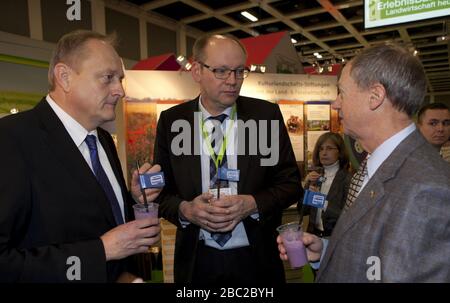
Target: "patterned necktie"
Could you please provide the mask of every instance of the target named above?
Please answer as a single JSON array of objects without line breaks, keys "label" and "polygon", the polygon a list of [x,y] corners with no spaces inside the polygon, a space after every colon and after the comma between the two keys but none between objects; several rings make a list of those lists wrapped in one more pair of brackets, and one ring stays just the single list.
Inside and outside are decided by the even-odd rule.
[{"label": "patterned necktie", "polygon": [[[222,130],[221,125],[228,115],[222,113],[221,115],[209,117],[208,119],[213,120],[214,126],[212,130],[211,139],[211,145],[214,151],[216,156],[220,150],[222,144],[225,144]],[[227,232],[221,233],[217,232],[215,233],[211,233],[212,238],[222,247],[226,244],[231,237],[231,232]],[[210,161],[210,188],[214,189],[218,187],[217,176],[217,172],[215,164],[213,159],[211,156]],[[219,167],[227,168],[227,163],[226,150],[225,148],[223,157],[221,163],[219,163]],[[227,180],[220,180],[220,188],[225,188],[229,185]],[[217,143],[217,148],[215,147]]]},{"label": "patterned necktie", "polygon": [[109,180],[102,166],[101,165],[98,153],[96,141],[96,136],[92,135],[87,135],[85,141],[89,149],[92,166],[95,175],[99,183],[103,189],[110,203],[116,223],[119,225],[124,223],[121,210],[116,196]]},{"label": "patterned necktie", "polygon": [[[225,143],[224,140],[221,125],[228,115],[222,113],[221,115],[209,117],[208,119],[213,120],[214,127],[212,128],[211,137],[211,147],[213,148],[216,158],[219,151],[220,151],[221,145]],[[217,173],[216,166],[212,157],[210,157],[210,188],[217,188]],[[225,148],[223,157],[221,163],[219,163],[219,167],[227,168],[227,163],[226,150]],[[221,180],[220,183],[221,187],[228,187],[228,181]]]},{"label": "patterned necktie", "polygon": [[361,163],[358,170],[353,176],[351,180],[349,188],[345,206],[344,207],[344,211],[347,211],[352,205],[356,199],[358,195],[365,178],[367,175],[367,158],[365,158]]}]

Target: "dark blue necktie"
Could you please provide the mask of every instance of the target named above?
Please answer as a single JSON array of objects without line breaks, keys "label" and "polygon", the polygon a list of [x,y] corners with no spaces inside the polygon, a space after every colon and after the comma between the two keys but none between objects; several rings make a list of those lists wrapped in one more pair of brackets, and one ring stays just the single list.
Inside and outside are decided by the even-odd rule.
[{"label": "dark blue necktie", "polygon": [[96,136],[92,135],[87,135],[85,141],[88,146],[93,170],[96,177],[99,183],[103,189],[110,203],[116,223],[119,225],[124,223],[121,210],[116,196],[109,180],[102,166],[101,165],[98,153],[96,141]]},{"label": "dark blue necktie", "polygon": [[[222,113],[221,115],[209,117],[208,119],[213,120],[214,126],[211,137],[211,145],[214,150],[217,142],[218,144],[218,152],[220,151],[221,144],[219,143],[225,144],[222,130],[221,125],[228,115]],[[231,232],[225,232],[221,233],[217,232],[215,233],[211,233],[212,238],[222,247],[226,244],[231,237]],[[217,174],[216,167],[213,159],[211,156],[210,161],[210,188],[214,189],[218,187]],[[226,149],[225,149],[223,158],[221,163],[219,163],[219,167],[227,168],[227,164]],[[228,187],[228,180],[220,180],[220,188]],[[217,151],[215,151],[216,156],[217,155]]]}]

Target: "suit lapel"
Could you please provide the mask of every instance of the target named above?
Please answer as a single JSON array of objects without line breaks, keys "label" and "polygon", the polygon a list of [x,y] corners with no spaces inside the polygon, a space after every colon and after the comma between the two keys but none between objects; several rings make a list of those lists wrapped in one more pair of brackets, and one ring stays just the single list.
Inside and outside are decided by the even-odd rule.
[{"label": "suit lapel", "polygon": [[90,194],[94,194],[97,196],[96,200],[99,201],[101,207],[107,211],[103,212],[112,225],[116,225],[111,208],[104,193],[87,163],[76,146],[62,123],[44,98],[34,109],[41,123],[44,135],[43,139],[55,156],[54,160],[60,162],[61,169],[65,169],[69,175],[73,176],[73,184],[75,189],[77,185],[82,190]]},{"label": "suit lapel", "polygon": [[334,251],[340,240],[352,226],[362,219],[365,214],[371,210],[381,202],[385,194],[384,185],[390,179],[394,178],[400,168],[411,152],[415,150],[418,146],[424,142],[417,130],[416,130],[401,142],[394,150],[391,154],[381,165],[374,174],[358,196],[351,208],[341,215],[331,237],[326,253],[321,264],[321,272],[325,269]]},{"label": "suit lapel", "polygon": [[346,174],[345,169],[340,168],[337,172],[329,190],[328,195],[330,197],[336,197],[339,193],[340,189],[343,185],[345,178]]},{"label": "suit lapel", "polygon": [[190,138],[194,138],[191,143],[191,154],[186,156],[188,159],[185,166],[187,180],[191,180],[195,189],[195,193],[202,193],[202,191],[201,161],[200,156],[196,151],[199,147],[200,140],[199,133],[199,129],[196,128],[198,121],[196,123],[194,119],[199,117],[195,114],[200,111],[198,103],[200,99],[196,98],[196,99],[192,101],[189,107],[188,106],[184,112],[180,113],[188,122],[190,126]]},{"label": "suit lapel", "polygon": [[[244,192],[243,187],[245,183],[245,177],[243,177],[247,175],[248,168],[250,164],[251,158],[249,151],[247,150],[249,147],[249,140],[248,136],[245,136],[245,142],[241,142],[237,140],[238,147],[237,162],[237,167],[240,172],[240,180],[238,183],[238,194]],[[243,123],[247,122],[250,118],[250,113],[246,110],[243,98],[240,95],[236,101],[236,105],[237,119]],[[242,155],[239,152],[239,147],[244,145],[245,151]]]}]

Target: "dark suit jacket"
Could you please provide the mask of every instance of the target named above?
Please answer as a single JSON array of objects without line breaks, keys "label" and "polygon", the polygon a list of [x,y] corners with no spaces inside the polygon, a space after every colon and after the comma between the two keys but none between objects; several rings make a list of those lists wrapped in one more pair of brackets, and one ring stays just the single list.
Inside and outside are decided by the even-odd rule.
[{"label": "dark suit jacket", "polygon": [[[276,227],[281,224],[282,211],[301,197],[300,177],[288,135],[278,106],[269,102],[243,97],[239,97],[236,102],[238,119],[243,121],[254,120],[277,120],[280,131],[276,137],[279,141],[279,162],[274,166],[260,166],[260,159],[265,158],[259,154],[255,155],[238,155],[238,168],[240,172],[240,180],[238,184],[238,194],[253,194],[257,204],[259,213],[259,222],[249,217],[243,220],[255,261],[261,272],[259,276],[262,282],[284,283],[284,270],[278,254],[276,239]],[[191,127],[191,138],[194,138],[194,112],[199,112],[198,99],[181,104],[161,113],[158,124],[155,148],[155,163],[160,164],[166,176],[166,185],[160,196],[160,215],[177,226],[174,267],[175,282],[191,282],[197,247],[199,240],[199,229],[197,225],[191,224],[184,228],[180,226],[178,211],[179,205],[183,200],[190,201],[202,193],[200,155],[193,155],[194,143],[191,147],[191,155],[185,155],[175,156],[170,149],[172,140],[179,133],[171,132],[171,126],[174,121],[181,119],[188,121]]]},{"label": "dark suit jacket", "polygon": [[[327,195],[328,205],[326,211],[322,213],[322,221],[324,230],[322,236],[327,237],[331,235],[332,230],[333,230],[345,204],[347,194],[351,178],[351,174],[344,168],[339,169],[334,178],[328,193]],[[315,229],[316,220],[317,212],[318,208],[303,205],[304,209],[302,214],[305,215],[309,214],[309,219],[308,232],[313,233]]]},{"label": "dark suit jacket", "polygon": [[[331,237],[326,253],[322,260],[317,279],[320,282],[450,282],[450,165],[443,160],[432,146],[428,144],[421,134],[416,130],[401,142],[377,170],[363,189],[350,209],[341,215]],[[371,279],[376,278],[378,264],[380,280],[368,280],[368,272]]]},{"label": "dark suit jacket", "polygon": [[[123,262],[113,261],[106,265],[104,248],[99,236],[116,226],[110,205],[105,194],[88,165],[61,122],[44,98],[34,109],[0,119],[0,170],[0,281],[23,282],[69,282],[66,276],[66,270],[74,263],[66,264],[69,256],[77,256],[81,262],[81,282],[99,282],[114,281],[122,270]],[[112,138],[105,130],[98,128],[99,139],[108,157],[116,177],[121,187],[125,204],[131,199],[126,187],[117,153]]]}]

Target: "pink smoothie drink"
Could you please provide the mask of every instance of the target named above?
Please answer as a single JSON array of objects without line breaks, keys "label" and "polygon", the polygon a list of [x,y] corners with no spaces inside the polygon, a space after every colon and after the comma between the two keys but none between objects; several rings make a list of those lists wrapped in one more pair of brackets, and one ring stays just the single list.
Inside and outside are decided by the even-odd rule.
[{"label": "pink smoothie drink", "polygon": [[301,228],[297,222],[293,222],[280,226],[277,229],[283,239],[283,243],[287,253],[291,268],[296,268],[304,266],[308,262],[307,260],[306,249],[302,241],[303,233]]},{"label": "pink smoothie drink", "polygon": [[150,217],[153,218],[158,218],[158,206],[160,206],[156,203],[148,203],[148,208],[144,207],[146,206],[142,204],[137,204],[133,205],[134,213],[136,221],[137,220]]}]

